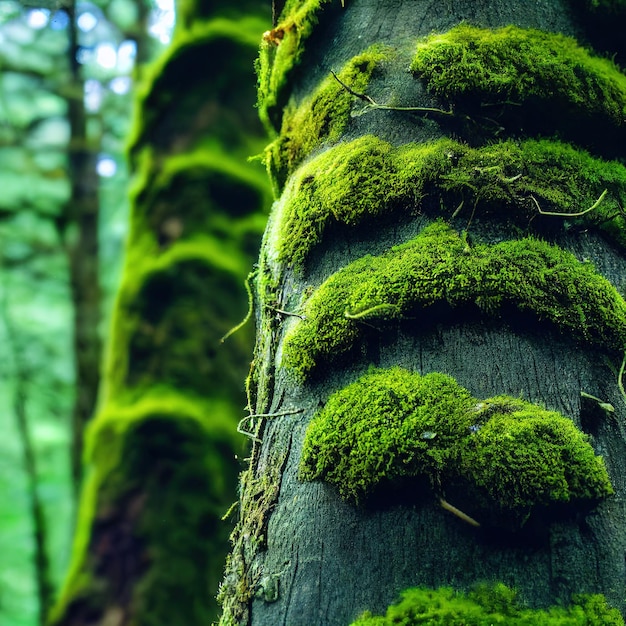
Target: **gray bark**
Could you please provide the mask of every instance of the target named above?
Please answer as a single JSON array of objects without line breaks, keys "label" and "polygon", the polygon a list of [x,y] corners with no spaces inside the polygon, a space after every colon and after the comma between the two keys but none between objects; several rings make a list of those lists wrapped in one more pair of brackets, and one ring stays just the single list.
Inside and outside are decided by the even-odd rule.
[{"label": "gray bark", "polygon": [[[261,373],[257,412],[279,413],[294,409],[303,412],[273,417],[260,424],[250,472],[257,481],[280,474],[278,496],[270,507],[265,542],[259,551],[237,544],[256,595],[241,622],[261,626],[347,625],[366,609],[380,615],[409,586],[469,588],[478,581],[501,581],[519,590],[522,600],[535,608],[569,602],[572,593],[603,593],[612,605],[625,612],[626,556],[626,413],[615,377],[616,355],[580,343],[527,317],[454,319],[427,324],[417,319],[391,326],[369,343],[362,356],[343,368],[328,368],[321,381],[299,385],[280,365],[281,343],[293,317],[275,319],[271,343],[264,337],[270,316],[261,293],[258,320],[260,332],[256,361]],[[432,492],[409,483],[403,491],[359,507],[343,502],[333,487],[321,482],[304,483],[296,477],[306,425],[331,394],[353,381],[373,364],[379,367],[401,366],[424,374],[437,371],[449,374],[479,399],[501,394],[523,398],[570,416],[581,429],[589,431],[579,393],[584,391],[613,404],[617,411],[591,430],[593,450],[604,457],[616,494],[594,508],[582,508],[559,515],[537,515],[519,532],[508,532],[484,523],[478,530],[443,510]],[[304,59],[291,91],[298,102],[329,74],[373,43],[387,43],[399,50],[396,60],[374,76],[366,93],[377,101],[422,106],[438,106],[407,71],[416,40],[434,31],[446,31],[461,21],[491,28],[511,24],[567,34],[585,42],[584,29],[567,2],[554,0],[524,1],[348,0],[344,11],[338,1],[326,10],[306,49]],[[267,241],[261,260],[280,280],[277,308],[296,311],[310,291],[340,268],[367,253],[379,254],[417,234],[428,220],[421,218],[378,228],[337,229],[324,239],[322,252],[315,253],[303,277],[267,258]],[[451,134],[439,121],[391,111],[375,111],[353,118],[342,142],[371,133],[395,145],[425,141]],[[623,252],[592,232],[573,234],[561,231],[552,240],[581,259],[588,259],[623,294],[626,287],[626,259]],[[477,241],[496,242],[514,236],[511,228],[473,220],[470,234]],[[464,510],[473,507],[463,493],[450,493],[448,499]],[[460,230],[467,228],[467,214],[452,224]]]}]

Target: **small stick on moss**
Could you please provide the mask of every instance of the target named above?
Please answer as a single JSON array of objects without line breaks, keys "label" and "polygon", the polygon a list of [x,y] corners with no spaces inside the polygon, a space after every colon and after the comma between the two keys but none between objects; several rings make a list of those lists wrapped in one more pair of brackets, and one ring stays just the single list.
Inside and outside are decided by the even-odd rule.
[{"label": "small stick on moss", "polygon": [[253,296],[250,281],[258,272],[254,271],[249,273],[244,282],[248,297],[248,310],[243,320],[238,324],[232,328],[220,339],[220,343],[224,343],[229,337],[241,329],[251,319],[253,311]]},{"label": "small stick on moss", "polygon": [[538,211],[541,215],[561,217],[579,217],[584,215],[597,208],[601,203],[604,199],[608,193],[608,189],[605,189],[600,196],[596,202],[589,208],[579,212],[573,213],[567,213],[546,211],[542,210],[538,202],[534,196],[530,195],[530,197],[535,204]]},{"label": "small stick on moss", "polygon": [[374,99],[367,95],[357,92],[352,89],[341,80],[333,70],[330,72],[340,85],[349,93],[355,97],[364,101],[368,104],[368,108],[382,110],[422,113],[426,114],[431,113],[440,115],[451,116],[455,115],[453,111],[446,111],[442,109],[431,107],[407,107],[386,105],[377,103]]},{"label": "small stick on moss", "polygon": [[244,428],[244,424],[248,422],[252,416],[248,416],[240,420],[237,426],[237,432],[247,437],[253,441],[257,443],[262,443],[261,439],[256,436],[252,431]]},{"label": "small stick on moss", "polygon": [[357,320],[363,319],[365,318],[373,313],[384,310],[389,309],[387,310],[397,311],[398,306],[391,304],[383,303],[369,308],[364,310],[357,313],[350,313],[347,308],[343,315],[348,319]]},{"label": "small stick on moss", "polygon": [[299,319],[304,320],[307,318],[303,315],[292,312],[287,311],[270,305],[266,305],[266,309],[267,308],[279,314],[286,316],[298,317]]},{"label": "small stick on moss", "polygon": [[464,200],[462,200],[451,216],[450,220],[451,219],[455,219],[458,215],[462,209],[464,205]]},{"label": "small stick on moss", "polygon": [[480,523],[474,519],[457,508],[450,504],[444,499],[440,496],[440,505],[446,510],[450,512],[462,520],[471,525],[475,527],[480,527]]}]

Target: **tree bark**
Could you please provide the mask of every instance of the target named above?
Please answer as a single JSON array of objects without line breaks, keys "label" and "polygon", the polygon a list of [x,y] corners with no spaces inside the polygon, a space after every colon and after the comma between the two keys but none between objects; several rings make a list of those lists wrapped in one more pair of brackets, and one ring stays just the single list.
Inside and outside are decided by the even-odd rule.
[{"label": "tree bark", "polygon": [[[480,288],[459,305],[452,290],[457,277],[452,269],[434,302],[416,304],[449,263],[436,258],[421,274],[408,263],[403,287],[386,262],[441,219],[467,244],[453,259],[512,240],[532,247],[537,236],[606,279],[615,306],[623,312],[626,264],[622,236],[626,178],[623,164],[624,114],[605,124],[603,112],[579,109],[552,76],[531,96],[516,88],[477,85],[455,91],[454,82],[437,90],[434,81],[450,67],[431,58],[415,69],[416,46],[432,33],[454,33],[461,22],[475,26],[468,49],[480,46],[479,35],[508,25],[571,37],[590,54],[606,53],[598,27],[609,19],[579,3],[563,1],[411,1],[353,0],[346,2],[290,2],[262,45],[260,69],[260,115],[278,133],[265,158],[279,196],[266,231],[256,282],[257,339],[249,423],[255,443],[250,465],[242,478],[239,520],[222,592],[223,624],[283,625],[348,625],[366,610],[382,615],[407,587],[470,589],[479,582],[503,583],[517,590],[522,602],[533,609],[569,603],[573,594],[601,594],[624,615],[626,454],[625,401],[618,384],[618,370],[624,347],[624,318],[620,312],[614,339],[594,343],[580,334],[582,326],[563,327],[561,315],[548,320],[536,299],[522,307],[507,290],[493,307],[482,300],[492,296]],[[588,501],[574,499],[564,507],[532,506],[522,521],[502,520],[470,484],[450,479],[441,483],[418,473],[382,481],[357,504],[341,498],[341,485],[303,479],[302,456],[309,425],[343,391],[373,368],[386,371],[396,366],[423,375],[434,372],[446,373],[479,400],[507,395],[559,413],[573,422],[606,465],[615,495]],[[546,137],[604,162],[618,158],[615,182],[604,179],[589,197],[567,193],[567,210],[552,195],[510,191],[495,198],[482,176],[489,167],[506,168],[504,159],[489,161],[484,150]],[[533,158],[520,167],[500,171],[509,184],[538,181],[531,164],[546,172],[549,163]],[[455,141],[442,151],[445,172],[430,177],[431,158],[417,150],[445,138]],[[454,147],[483,151],[461,184],[456,176],[463,166]],[[347,278],[357,268],[381,267],[372,286],[348,285]],[[564,313],[577,305],[555,276],[546,288],[563,298]],[[388,166],[389,154],[405,155],[423,173],[407,176],[405,166]],[[521,52],[513,64],[520,73],[513,83],[544,79],[525,70]],[[487,70],[500,81],[513,66],[497,65]],[[624,76],[614,67],[620,102],[625,102]],[[444,502],[469,515],[479,527],[441,507]],[[554,168],[548,187],[557,188],[564,169]],[[370,294],[359,310],[358,288]],[[414,293],[408,305],[393,293]],[[565,215],[595,207],[580,218]],[[605,202],[602,215],[586,221]],[[423,440],[438,435],[424,430]],[[612,8],[624,15],[622,2]]]}]

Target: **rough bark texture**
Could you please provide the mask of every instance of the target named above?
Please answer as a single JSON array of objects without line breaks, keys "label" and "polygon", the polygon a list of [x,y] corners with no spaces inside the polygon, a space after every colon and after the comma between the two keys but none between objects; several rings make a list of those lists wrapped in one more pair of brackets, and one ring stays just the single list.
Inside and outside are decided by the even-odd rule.
[{"label": "rough bark texture", "polygon": [[[425,144],[446,136],[477,149],[510,139],[517,143],[542,136],[564,141],[603,160],[624,158],[624,117],[606,127],[600,117],[563,104],[553,92],[511,104],[504,91],[445,96],[430,91],[426,80],[408,70],[420,40],[432,33],[446,33],[462,22],[493,30],[509,24],[573,37],[589,51],[605,53],[615,40],[601,37],[608,17],[571,1],[348,0],[344,9],[339,2],[288,2],[276,29],[267,36],[261,52],[261,115],[276,128],[277,140],[268,148],[267,163],[281,196],[276,202],[265,237],[257,280],[257,345],[252,380],[254,448],[250,469],[243,475],[240,517],[222,593],[224,623],[264,626],[348,625],[367,609],[379,615],[408,587],[469,589],[478,582],[502,582],[517,589],[523,602],[532,608],[568,603],[573,593],[604,593],[609,604],[625,613],[626,555],[626,452],[625,401],[618,388],[617,373],[625,344],[621,341],[599,345],[575,338],[576,332],[515,306],[457,307],[442,296],[443,307],[412,307],[409,315],[375,314],[389,304],[372,299],[362,316],[349,321],[359,336],[343,357],[331,353],[309,370],[298,369],[299,356],[289,351],[289,342],[318,315],[312,302],[324,281],[364,255],[380,255],[418,235],[432,221],[443,218],[472,245],[538,236],[588,262],[613,285],[615,300],[621,311],[626,287],[626,259],[621,238],[626,177],[610,186],[614,211],[603,220],[540,215],[531,196],[492,200],[482,192],[482,180],[452,192],[448,173],[425,186],[386,197],[381,188],[397,186],[392,177],[378,182],[379,191],[360,193],[380,172],[374,167],[356,180],[345,144],[370,133],[394,146]],[[381,369],[399,366],[418,373],[445,372],[479,399],[506,394],[559,412],[588,434],[594,452],[603,457],[616,494],[598,502],[573,502],[564,509],[538,508],[516,529],[499,525],[472,498],[473,491],[449,484],[433,485],[416,477],[385,485],[359,506],[342,500],[336,488],[322,481],[306,482],[297,477],[307,425],[332,394],[352,383],[373,365]],[[375,44],[386,46],[365,87],[350,93],[327,77]],[[318,211],[288,220],[293,203],[308,192]],[[441,496],[482,523],[478,529],[441,508]],[[287,240],[314,233],[304,255],[289,257]],[[596,413],[597,403],[581,397],[581,391],[612,405],[616,411]],[[383,110],[374,105],[437,108],[439,112]],[[586,210],[594,203],[571,196],[570,213]],[[525,168],[504,173],[509,181],[533,178]],[[425,289],[436,277],[419,277],[407,266],[407,281],[423,280]],[[568,116],[586,118],[577,128],[560,123]],[[553,201],[543,197],[541,210],[558,212]],[[348,94],[348,112],[332,106]],[[620,316],[617,337],[624,338],[625,320]],[[624,16],[624,6],[617,2],[612,15]],[[356,80],[353,72],[344,81],[349,88]],[[617,227],[612,236],[604,229],[609,222]],[[305,339],[296,345],[309,354]],[[345,311],[355,304],[346,296]],[[314,137],[299,135],[315,128]]]},{"label": "rough bark texture", "polygon": [[184,3],[171,47],[149,67],[142,68],[134,130],[130,140],[130,161],[136,175],[124,272],[116,301],[107,351],[104,387],[98,413],[86,433],[86,472],[70,570],[50,622],[67,625],[206,625],[218,617],[216,597],[228,546],[229,525],[221,521],[235,497],[245,439],[235,432],[246,397],[243,383],[252,346],[252,330],[248,327],[224,344],[219,340],[246,315],[245,279],[257,255],[271,193],[261,167],[247,162],[247,157],[262,150],[265,134],[254,114],[253,60],[258,39],[269,20],[269,7],[241,16],[229,8],[200,2]]}]

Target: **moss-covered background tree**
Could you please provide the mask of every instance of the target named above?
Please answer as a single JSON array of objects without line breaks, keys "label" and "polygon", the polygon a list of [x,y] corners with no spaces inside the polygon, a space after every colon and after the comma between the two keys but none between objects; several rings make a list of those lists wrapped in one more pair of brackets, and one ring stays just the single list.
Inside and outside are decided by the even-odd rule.
[{"label": "moss-covered background tree", "polygon": [[622,380],[626,333],[626,213],[626,81],[623,31],[626,6],[621,0],[456,1],[288,0],[275,28],[264,36],[259,63],[259,113],[276,137],[265,155],[277,198],[265,236],[255,286],[257,336],[248,424],[255,442],[250,467],[243,476],[239,520],[222,590],[223,624],[288,626],[407,623],[454,624],[525,623],[622,624],[625,602],[626,401]]},{"label": "moss-covered background tree", "polygon": [[269,25],[269,8],[255,1],[242,5],[201,1],[179,3],[174,38],[167,52],[152,65],[142,69],[137,91],[135,126],[129,142],[130,164],[135,173],[129,240],[108,343],[100,408],[85,437],[85,476],[71,564],[65,586],[50,618],[53,624],[208,624],[217,618],[216,595],[224,564],[229,528],[221,519],[235,498],[237,476],[245,439],[236,432],[246,401],[244,385],[252,348],[252,328],[244,329],[221,344],[220,339],[246,315],[247,297],[244,285],[257,253],[271,194],[261,165],[247,163],[248,156],[262,151],[264,132],[254,110],[253,62],[261,32]]}]

